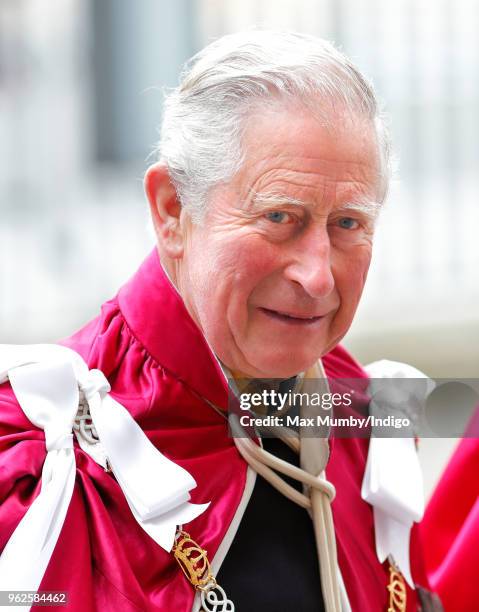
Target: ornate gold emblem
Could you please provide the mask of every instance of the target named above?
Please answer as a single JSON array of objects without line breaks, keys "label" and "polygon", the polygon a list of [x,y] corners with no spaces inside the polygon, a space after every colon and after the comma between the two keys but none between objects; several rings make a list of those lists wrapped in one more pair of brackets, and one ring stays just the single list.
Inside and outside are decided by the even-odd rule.
[{"label": "ornate gold emblem", "polygon": [[199,591],[201,591],[201,612],[235,612],[235,607],[232,601],[229,600],[225,592],[217,583],[214,577],[211,573],[209,561],[207,557],[207,551],[203,549],[184,531],[180,531],[176,536],[174,545],[172,551],[178,563],[189,582]]},{"label": "ornate gold emblem", "polygon": [[215,582],[210,570],[210,565],[207,556],[207,551],[203,549],[190,537],[188,533],[181,531],[177,537],[173,549],[174,556],[188,580],[196,589],[201,590]]},{"label": "ornate gold emblem", "polygon": [[390,576],[387,588],[389,592],[389,603],[388,612],[406,612],[406,599],[407,597],[405,581],[401,573],[392,563],[389,567]]}]

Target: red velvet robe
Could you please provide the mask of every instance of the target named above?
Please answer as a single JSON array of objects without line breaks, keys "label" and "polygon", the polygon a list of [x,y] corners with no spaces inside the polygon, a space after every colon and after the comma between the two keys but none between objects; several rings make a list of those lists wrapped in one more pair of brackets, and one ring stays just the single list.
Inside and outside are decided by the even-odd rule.
[{"label": "red velvet robe", "polygon": [[[461,440],[428,505],[421,530],[425,544],[425,560],[431,584],[441,597],[446,612],[475,612],[479,607],[479,439],[475,437]],[[479,436],[479,411],[478,409],[474,435]]]},{"label": "red velvet robe", "polygon": [[[227,389],[217,361],[162,269],[156,251],[150,255],[136,274],[113,299],[104,304],[100,315],[77,333],[61,343],[79,352],[90,367],[101,369],[111,384],[113,397],[128,409],[154,444],[167,456],[188,470],[198,483],[192,492],[192,503],[212,502],[208,510],[186,527],[191,536],[207,550],[211,561],[225,536],[244,493],[247,467],[227,433],[227,423],[202,398],[227,407]],[[77,477],[73,496],[60,537],[40,589],[68,591],[68,610],[86,612],[94,610],[110,611],[157,610],[181,612],[191,610],[194,593],[172,555],[160,548],[137,524],[115,479],[79,448],[75,441]],[[353,612],[379,612],[387,609],[388,566],[378,563],[375,551],[372,508],[361,499],[360,492],[368,446],[366,439],[333,439],[327,475],[338,491],[333,506],[339,561]],[[19,521],[39,492],[41,471],[46,452],[43,432],[32,425],[19,407],[8,384],[0,386],[0,551],[4,547]],[[323,359],[328,377],[365,377],[365,373],[343,348],[337,347]],[[411,548],[412,573],[417,582],[427,587],[415,528]],[[417,610],[416,593],[408,589],[408,611]]]}]

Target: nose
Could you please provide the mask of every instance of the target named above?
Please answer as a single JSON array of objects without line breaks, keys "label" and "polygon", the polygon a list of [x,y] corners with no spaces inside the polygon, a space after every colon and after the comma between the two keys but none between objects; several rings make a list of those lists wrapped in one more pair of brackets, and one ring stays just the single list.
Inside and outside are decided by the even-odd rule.
[{"label": "nose", "polygon": [[303,236],[301,240],[297,243],[290,262],[285,270],[285,276],[289,280],[299,284],[312,298],[322,298],[327,296],[333,291],[335,284],[331,263],[331,252],[329,236],[326,228],[322,228],[318,231],[311,232]]}]

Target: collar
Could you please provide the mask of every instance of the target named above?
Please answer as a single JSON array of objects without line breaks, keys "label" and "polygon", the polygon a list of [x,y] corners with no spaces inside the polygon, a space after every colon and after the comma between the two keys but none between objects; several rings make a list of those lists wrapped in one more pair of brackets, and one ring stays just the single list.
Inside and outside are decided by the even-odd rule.
[{"label": "collar", "polygon": [[127,284],[120,289],[118,296],[119,307],[126,322],[132,333],[154,359],[163,367],[201,396],[226,409],[228,392],[227,383],[219,362],[201,331],[189,314],[179,293],[172,283],[161,264],[158,252],[154,249]]}]

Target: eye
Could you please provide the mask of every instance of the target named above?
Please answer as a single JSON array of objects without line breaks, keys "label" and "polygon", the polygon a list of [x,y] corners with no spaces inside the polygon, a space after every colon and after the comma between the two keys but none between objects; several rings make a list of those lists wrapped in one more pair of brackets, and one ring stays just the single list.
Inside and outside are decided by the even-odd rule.
[{"label": "eye", "polygon": [[291,222],[291,216],[289,213],[281,211],[273,211],[266,213],[265,217],[270,221],[276,224],[283,224]]},{"label": "eye", "polygon": [[343,217],[338,220],[338,225],[343,229],[349,230],[356,229],[359,227],[359,223],[357,220],[350,217]]}]

